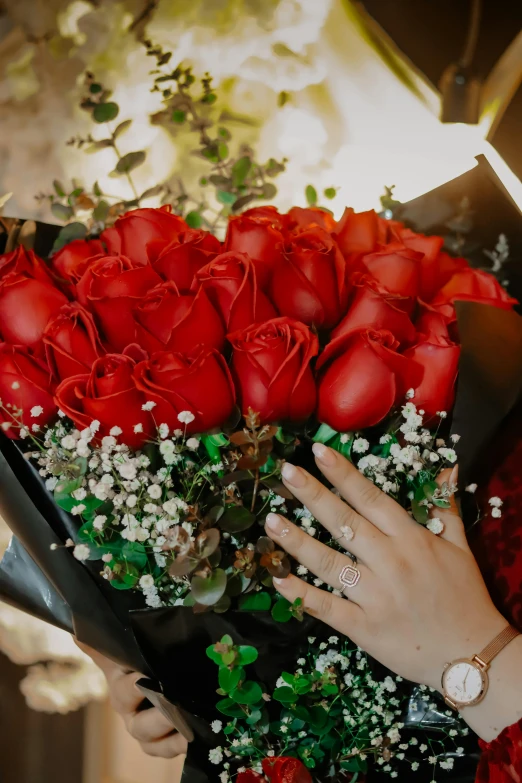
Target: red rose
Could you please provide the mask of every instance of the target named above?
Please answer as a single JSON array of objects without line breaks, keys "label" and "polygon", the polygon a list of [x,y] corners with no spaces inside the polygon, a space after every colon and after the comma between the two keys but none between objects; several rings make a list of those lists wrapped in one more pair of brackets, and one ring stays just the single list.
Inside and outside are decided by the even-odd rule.
[{"label": "red rose", "polygon": [[[12,346],[5,343],[0,343],[0,398],[2,402],[2,407],[0,411],[0,421],[6,424],[6,431],[9,436],[15,439],[19,438],[19,424],[22,423],[29,428],[36,424],[41,427],[48,424],[56,417],[57,409],[52,395],[50,371],[45,362],[31,355],[28,349],[23,346]],[[7,405],[22,411],[22,415],[13,419],[9,414]],[[43,412],[34,411],[34,415],[30,412],[35,408],[42,408]]]},{"label": "red rose", "polygon": [[180,293],[173,282],[165,282],[150,290],[134,309],[134,316],[136,324],[136,342],[151,354],[158,351],[190,352],[193,348],[200,344],[210,348],[222,349],[225,341],[225,334],[221,319],[202,288],[195,292]]},{"label": "red rose", "polygon": [[172,214],[170,206],[164,206],[158,209],[150,208],[142,208],[130,211],[119,218],[113,227],[106,230],[102,233],[101,238],[107,247],[109,253],[115,255],[123,255],[143,263],[147,260],[147,244],[154,240],[161,239],[167,242],[174,240],[178,234],[187,230],[188,226],[182,218]]},{"label": "red rose", "polygon": [[335,230],[336,222],[331,213],[318,207],[310,207],[306,208],[294,207],[289,210],[286,216],[286,226],[288,230],[299,229],[306,229],[312,226],[317,226],[329,232]]},{"label": "red rose", "polygon": [[193,282],[196,272],[211,261],[221,250],[221,244],[218,239],[208,232],[190,229],[180,233],[173,241],[166,243],[162,240],[152,240],[147,247],[148,257],[154,269],[163,280],[174,282],[180,290],[189,290]]},{"label": "red rose", "polygon": [[77,293],[80,303],[95,313],[103,335],[113,351],[121,352],[130,344],[136,342],[136,329],[132,311],[149,289],[160,283],[161,279],[148,264],[134,262],[124,256],[115,257],[107,256],[97,259],[88,266],[77,286]]},{"label": "red rose", "polygon": [[[321,373],[318,392],[318,419],[340,432],[357,431],[377,424],[398,404],[403,401],[407,391],[419,385],[422,377],[422,368],[411,359],[397,353],[398,343],[390,332],[385,330],[375,331],[367,329],[349,335],[337,344],[335,355],[326,359],[327,367]],[[321,355],[317,367],[323,367],[325,363]]]},{"label": "red rose", "polygon": [[156,435],[156,427],[150,413],[141,408],[149,399],[137,389],[133,377],[135,362],[129,357],[116,354],[107,354],[94,362],[90,373],[71,377],[61,382],[55,393],[56,404],[75,424],[81,430],[90,426],[93,420],[100,421],[99,438],[108,435],[113,427],[119,427],[122,431],[119,439],[133,449],[140,448],[146,440]]},{"label": "red rose", "polygon": [[387,330],[391,332],[401,345],[414,343],[416,330],[405,310],[409,303],[409,299],[389,293],[368,275],[362,275],[351,281],[355,283],[353,299],[350,304],[347,314],[332,333],[330,346],[338,339],[344,337],[348,334],[363,327],[379,330]]},{"label": "red rose", "polygon": [[433,299],[430,304],[442,313],[446,318],[450,319],[454,317],[454,301],[474,301],[507,310],[511,310],[517,303],[516,299],[512,298],[491,274],[468,267],[456,273],[451,278]]},{"label": "red rose", "polygon": [[267,780],[264,775],[257,772],[251,769],[249,769],[239,773],[236,778],[236,783],[266,783]]},{"label": "red rose", "polygon": [[280,314],[299,320],[311,326],[327,329],[336,325],[346,311],[348,296],[345,261],[336,243],[323,228],[313,227],[291,236],[285,246],[282,259],[273,272],[271,284],[271,298]]},{"label": "red rose", "polygon": [[246,253],[254,262],[258,282],[261,288],[265,289],[269,282],[273,269],[281,262],[283,238],[282,230],[274,225],[272,216],[243,214],[229,219],[228,228],[225,244],[225,250]]},{"label": "red rose", "polygon": [[46,282],[39,278],[34,279],[24,274],[10,272],[0,279],[0,332],[5,341],[17,345],[36,346],[39,342],[50,318],[57,313],[62,306],[68,302],[66,296],[50,282]]},{"label": "red rose", "polygon": [[232,371],[236,381],[241,409],[245,413],[251,408],[258,413],[264,422],[283,420],[301,421],[307,418],[315,409],[316,389],[310,361],[318,352],[318,338],[303,324],[288,318],[277,318],[260,325],[254,326],[227,336],[233,347]]},{"label": "red rose", "polygon": [[135,369],[134,376],[137,388],[145,395],[146,399],[156,403],[153,413],[158,424],[165,423],[172,429],[184,428],[177,415],[187,410],[194,416],[194,420],[186,425],[186,433],[201,433],[223,424],[231,414],[235,403],[235,393],[231,377],[225,360],[216,350],[200,347],[190,356],[169,352],[158,352],[147,361],[140,362]]},{"label": "red rose", "polygon": [[197,273],[193,288],[200,283],[214,306],[221,316],[227,331],[231,332],[245,328],[255,323],[261,323],[278,315],[267,297],[258,287],[254,263],[246,254],[230,251],[220,255]]},{"label": "red rose", "polygon": [[0,277],[13,273],[25,276],[32,279],[55,286],[55,281],[51,272],[45,261],[35,254],[32,250],[28,250],[24,247],[20,245],[14,251],[0,255]]},{"label": "red rose", "polygon": [[288,220],[287,215],[281,214],[277,209],[277,208],[271,205],[267,205],[265,206],[253,207],[241,213],[241,216],[254,219],[261,218],[269,220],[271,225],[281,231],[288,227]]},{"label": "red rose", "polygon": [[89,259],[99,255],[105,255],[105,250],[101,241],[97,239],[91,240],[75,240],[64,246],[64,247],[52,256],[51,263],[53,268],[57,276],[63,280],[75,284],[80,278],[85,270],[85,262]]},{"label": "red rose", "polygon": [[372,210],[366,212],[356,213],[350,208],[346,208],[340,221],[336,224],[335,233],[337,242],[344,256],[352,254],[365,254],[373,252],[377,249],[379,242],[384,242],[386,234],[382,229],[380,220],[377,214]]},{"label": "red rose", "polygon": [[437,309],[420,302],[420,309],[415,324],[417,332],[426,336],[436,336],[448,339],[452,339],[458,343],[458,331],[455,311],[449,320]]},{"label": "red rose", "polygon": [[413,360],[425,369],[419,385],[412,385],[416,392],[413,401],[418,409],[424,409],[424,421],[431,419],[440,411],[451,411],[455,395],[455,386],[458,373],[458,367],[460,352],[460,347],[447,338],[437,334],[431,334],[423,339],[416,345],[407,350],[404,356]]},{"label": "red rose", "polygon": [[47,360],[54,377],[59,381],[75,375],[80,375],[90,371],[94,361],[102,356],[104,352],[92,315],[80,305],[75,302],[63,306],[60,310],[48,323],[43,336]]},{"label": "red rose", "polygon": [[312,777],[308,770],[300,760],[292,757],[277,757],[273,758],[265,758],[262,762],[263,771],[271,783],[312,783]]},{"label": "red rose", "polygon": [[361,263],[372,276],[391,293],[405,297],[409,297],[411,301],[410,310],[413,308],[414,300],[418,294],[420,282],[420,263],[423,258],[422,254],[410,249],[399,243],[393,243],[371,254],[364,255],[361,259]]}]

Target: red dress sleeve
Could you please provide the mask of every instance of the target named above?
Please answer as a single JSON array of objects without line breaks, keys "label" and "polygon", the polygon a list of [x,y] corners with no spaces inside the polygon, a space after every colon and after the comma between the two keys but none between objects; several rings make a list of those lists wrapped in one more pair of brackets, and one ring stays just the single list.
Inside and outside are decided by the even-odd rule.
[{"label": "red dress sleeve", "polygon": [[522,721],[505,729],[498,737],[490,743],[480,742],[480,746],[483,751],[477,772],[476,783],[522,783]]},{"label": "red dress sleeve", "polygon": [[[491,469],[477,479],[479,484],[477,499],[484,515],[471,531],[470,542],[493,600],[506,619],[522,632],[522,405],[519,405],[504,424],[489,449]],[[522,783],[522,721],[508,727],[491,743],[479,742],[483,753],[478,767],[476,783]],[[503,501],[501,517],[493,517],[488,499],[497,496]]]}]

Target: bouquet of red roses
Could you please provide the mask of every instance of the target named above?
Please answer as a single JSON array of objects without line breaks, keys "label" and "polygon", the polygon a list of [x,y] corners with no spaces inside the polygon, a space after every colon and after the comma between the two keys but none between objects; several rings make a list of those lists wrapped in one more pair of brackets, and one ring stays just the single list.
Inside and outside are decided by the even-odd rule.
[{"label": "bouquet of red roses", "polygon": [[82,641],[149,676],[147,698],[170,710],[174,722],[193,742],[188,753],[187,781],[211,780],[218,764],[222,782],[240,770],[238,781],[300,782],[363,773],[372,759],[394,771],[393,763],[420,764],[413,741],[408,753],[397,751],[409,695],[387,671],[379,674],[360,650],[327,634],[302,608],[277,596],[271,579],[287,575],[294,565],[263,533],[266,514],[275,509],[293,517],[309,534],[338,547],[281,482],[280,468],[287,457],[305,464],[312,439],[336,448],[436,534],[440,531],[428,508],[446,506],[454,487],[434,483],[438,471],[456,461],[457,434],[450,437],[447,418],[453,410],[465,325],[457,322],[455,302],[473,303],[474,313],[495,312],[492,322],[513,317],[513,301],[492,276],[443,251],[441,238],[418,235],[400,223],[347,209],[339,222],[321,208],[293,209],[282,215],[273,207],[260,207],[230,218],[224,243],[205,230],[193,229],[168,209],[138,209],[122,216],[97,238],[73,241],[44,260],[22,247],[0,257],[0,416],[4,433],[0,471],[0,508],[17,537],[6,556],[0,582],[8,599],[73,631]]}]

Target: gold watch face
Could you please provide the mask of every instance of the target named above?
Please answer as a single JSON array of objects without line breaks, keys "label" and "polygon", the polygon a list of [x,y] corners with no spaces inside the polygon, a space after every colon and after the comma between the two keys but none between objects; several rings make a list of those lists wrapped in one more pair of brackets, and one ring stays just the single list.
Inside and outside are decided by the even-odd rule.
[{"label": "gold watch face", "polygon": [[478,665],[467,659],[463,659],[454,662],[447,667],[443,675],[442,683],[444,691],[444,695],[457,705],[462,707],[474,704],[481,700],[485,692],[487,685],[487,676]]}]

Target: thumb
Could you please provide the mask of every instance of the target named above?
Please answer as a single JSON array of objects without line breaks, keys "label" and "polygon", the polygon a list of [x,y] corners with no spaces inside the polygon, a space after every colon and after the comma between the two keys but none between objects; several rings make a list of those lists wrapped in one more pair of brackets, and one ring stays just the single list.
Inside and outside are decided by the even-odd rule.
[{"label": "thumb", "polygon": [[447,468],[440,472],[436,479],[436,483],[440,487],[447,484],[451,492],[448,498],[451,507],[444,509],[436,507],[430,509],[430,518],[439,518],[445,529],[441,532],[440,537],[445,539],[462,548],[468,550],[468,546],[465,532],[455,494],[457,489],[458,471],[458,464],[451,468]]}]

